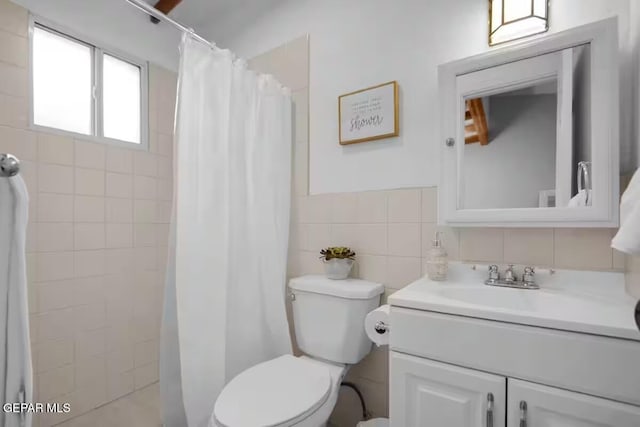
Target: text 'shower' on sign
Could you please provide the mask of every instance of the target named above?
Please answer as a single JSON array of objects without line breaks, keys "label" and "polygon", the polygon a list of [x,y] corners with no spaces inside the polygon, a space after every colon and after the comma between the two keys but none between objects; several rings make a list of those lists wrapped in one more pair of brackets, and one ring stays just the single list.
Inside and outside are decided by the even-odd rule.
[{"label": "text 'shower' on sign", "polygon": [[394,81],[380,85],[339,96],[339,124],[340,144],[344,145],[397,136],[399,132],[398,117],[398,83]]}]

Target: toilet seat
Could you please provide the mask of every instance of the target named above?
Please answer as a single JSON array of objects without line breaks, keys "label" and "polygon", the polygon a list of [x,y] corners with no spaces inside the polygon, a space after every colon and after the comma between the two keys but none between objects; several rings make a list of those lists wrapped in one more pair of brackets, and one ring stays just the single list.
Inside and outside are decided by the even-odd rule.
[{"label": "toilet seat", "polygon": [[316,411],[327,399],[331,391],[331,377],[329,369],[308,359],[295,357],[291,355],[285,355],[257,365],[241,373],[228,383],[220,394],[215,404],[214,411],[215,419],[219,426],[238,427],[282,427],[294,425]]}]

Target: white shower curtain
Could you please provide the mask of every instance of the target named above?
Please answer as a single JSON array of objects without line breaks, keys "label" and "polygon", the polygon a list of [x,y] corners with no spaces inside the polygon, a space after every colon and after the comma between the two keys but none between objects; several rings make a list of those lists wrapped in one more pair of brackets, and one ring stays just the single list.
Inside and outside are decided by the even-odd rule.
[{"label": "white shower curtain", "polygon": [[213,49],[185,35],[182,41],[176,124],[176,205],[172,228],[175,257],[169,267],[164,309],[161,370],[165,427],[199,427],[207,425],[217,397],[223,386],[238,373],[258,363],[292,351],[285,309],[285,290],[291,185],[291,94],[271,76],[256,74],[248,70],[245,62],[235,59],[230,51]]},{"label": "white shower curtain", "polygon": [[[29,328],[25,249],[28,214],[28,193],[23,179],[18,175],[10,178],[0,178],[0,262],[0,399],[3,403],[32,403],[32,370]],[[0,411],[0,427],[31,427],[31,412],[16,413]]]}]

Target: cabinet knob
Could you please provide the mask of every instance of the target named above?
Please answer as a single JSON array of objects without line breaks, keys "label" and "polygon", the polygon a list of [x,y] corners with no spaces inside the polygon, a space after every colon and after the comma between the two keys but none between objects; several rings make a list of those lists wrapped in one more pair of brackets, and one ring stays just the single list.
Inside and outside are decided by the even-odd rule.
[{"label": "cabinet knob", "polygon": [[487,399],[486,420],[486,427],[493,427],[493,413],[494,401],[494,397],[492,393],[488,393],[487,395]]},{"label": "cabinet knob", "polygon": [[519,407],[520,411],[520,422],[519,427],[527,427],[527,405],[526,401],[520,401]]}]

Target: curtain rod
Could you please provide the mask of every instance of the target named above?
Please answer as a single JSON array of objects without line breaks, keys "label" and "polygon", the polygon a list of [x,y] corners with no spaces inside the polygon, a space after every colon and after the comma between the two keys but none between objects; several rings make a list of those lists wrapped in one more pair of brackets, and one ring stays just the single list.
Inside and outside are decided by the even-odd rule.
[{"label": "curtain rod", "polygon": [[178,29],[183,32],[188,33],[194,38],[199,41],[209,46],[213,49],[218,49],[215,45],[197,34],[193,29],[189,28],[178,22],[174,20],[147,3],[142,0],[125,0],[130,4],[151,16],[168,23],[172,25]]}]

